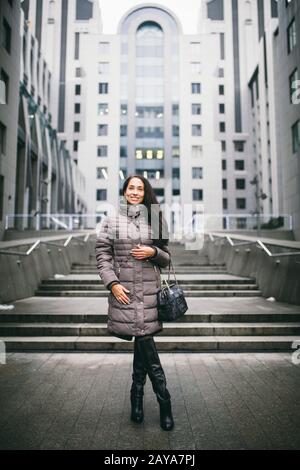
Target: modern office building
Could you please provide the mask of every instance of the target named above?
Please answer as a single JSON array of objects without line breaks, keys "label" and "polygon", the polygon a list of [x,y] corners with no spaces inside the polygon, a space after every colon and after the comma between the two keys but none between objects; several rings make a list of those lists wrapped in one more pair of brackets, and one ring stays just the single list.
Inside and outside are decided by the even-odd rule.
[{"label": "modern office building", "polygon": [[2,237],[5,226],[5,214],[14,212],[14,203],[16,188],[15,176],[16,172],[17,136],[19,89],[20,65],[20,9],[17,1],[4,0],[0,2],[0,93],[0,240]]},{"label": "modern office building", "polygon": [[[218,214],[210,218],[213,228],[251,229],[255,224],[257,210],[269,217],[280,210],[278,191],[279,186],[274,103],[266,97],[267,116],[262,112],[254,117],[250,90],[257,74],[258,64],[265,64],[267,43],[270,54],[268,68],[273,69],[272,48],[273,33],[278,25],[277,2],[206,0],[201,3],[197,35],[183,34],[180,22],[173,13],[164,7],[150,4],[138,6],[127,12],[121,19],[115,35],[100,34],[97,38],[87,36],[82,43],[83,49],[91,52],[84,56],[87,77],[85,91],[88,121],[85,142],[80,142],[79,165],[88,180],[90,212],[101,212],[106,202],[116,204],[122,182],[126,175],[136,173],[151,179],[157,195],[170,209],[170,223],[174,227],[176,217],[183,207],[187,207],[185,225],[193,213]],[[270,89],[273,97],[275,83],[273,75],[270,79]],[[272,164],[265,164],[266,156],[272,154]],[[262,173],[261,186],[253,184]],[[269,195],[267,199],[256,198],[263,194]],[[271,132],[271,143],[267,132]],[[254,121],[259,128],[255,130]]]},{"label": "modern office building", "polygon": [[70,151],[73,159],[77,162],[78,141],[85,140],[85,97],[83,93],[86,72],[82,67],[82,59],[86,52],[89,56],[91,51],[84,51],[80,54],[82,38],[88,35],[94,35],[100,33],[102,26],[98,1],[88,0],[24,0],[22,6],[25,12],[25,18],[33,35],[37,38],[40,45],[41,53],[45,59],[51,72],[53,85],[51,99],[53,110],[52,120],[53,126],[57,129],[59,137],[63,140]]},{"label": "modern office building", "polygon": [[[53,110],[52,103],[52,74],[41,52],[38,40],[32,33],[22,10],[21,15],[20,41],[22,48],[20,59],[21,65],[19,78],[20,92],[18,120],[18,126],[14,125],[18,130],[17,161],[15,176],[16,190],[13,213],[24,215],[12,221],[12,226],[19,228],[45,228],[57,225],[47,214],[71,214],[79,211],[86,212],[84,179],[77,166],[70,156],[66,142],[60,139],[57,132],[52,123]],[[39,218],[47,213],[46,217]],[[19,92],[18,86],[15,92]]]},{"label": "modern office building", "polygon": [[[161,6],[142,5],[131,9],[120,20],[118,30],[114,35],[99,34],[96,39],[87,35],[81,45],[83,51],[89,50],[89,54],[84,54],[84,69],[87,73],[85,94],[86,102],[86,140],[79,144],[79,165],[87,180],[89,208],[91,212],[101,213],[107,204],[117,205],[124,178],[130,174],[141,174],[150,179],[160,202],[165,204],[172,230],[176,230],[178,216],[186,226],[194,213],[211,215],[209,222],[213,228],[222,228],[222,186],[221,145],[215,117],[219,103],[215,93],[219,83],[218,68],[221,44],[218,36],[201,33],[193,36],[183,34],[180,22],[172,12]],[[206,51],[217,51],[212,54]]]},{"label": "modern office building", "polygon": [[275,94],[276,133],[278,150],[278,156],[280,163],[280,168],[281,186],[279,194],[282,201],[282,211],[287,214],[291,215],[293,219],[293,229],[296,239],[300,241],[300,4],[298,0],[285,0],[278,3],[279,26],[274,35],[274,76],[277,91]]}]

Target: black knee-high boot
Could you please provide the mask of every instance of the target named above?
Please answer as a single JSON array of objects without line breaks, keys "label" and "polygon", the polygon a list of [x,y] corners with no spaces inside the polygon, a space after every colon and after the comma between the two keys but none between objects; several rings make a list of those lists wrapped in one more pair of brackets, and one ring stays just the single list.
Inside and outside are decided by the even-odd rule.
[{"label": "black knee-high boot", "polygon": [[140,355],[140,352],[137,346],[137,342],[135,338],[134,347],[133,369],[132,380],[133,380],[131,388],[131,420],[137,423],[142,423],[144,416],[143,406],[144,386],[146,382],[147,371],[145,370],[143,361]]},{"label": "black knee-high boot", "polygon": [[160,407],[160,424],[163,430],[170,431],[174,426],[174,422],[172,414],[171,403],[171,398],[166,386],[166,379],[159,357],[154,340],[152,336],[146,336],[137,339],[137,345],[144,363],[144,366],[148,374],[152,384],[153,389]]}]

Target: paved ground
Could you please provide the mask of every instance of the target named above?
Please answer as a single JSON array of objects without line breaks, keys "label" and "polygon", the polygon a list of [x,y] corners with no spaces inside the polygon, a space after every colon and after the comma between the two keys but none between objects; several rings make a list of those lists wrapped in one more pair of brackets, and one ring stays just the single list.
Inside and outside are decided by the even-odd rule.
[{"label": "paved ground", "polygon": [[169,433],[162,431],[159,426],[158,406],[148,380],[146,387],[145,402],[145,422],[141,425],[132,424],[129,418],[130,408],[129,397],[132,354],[96,354],[12,353],[7,355],[7,365],[0,365],[0,449],[177,449],[300,449],[300,404],[299,400],[300,366],[292,363],[292,353],[225,354],[160,354],[173,400],[173,408],[176,425],[173,431]]}]

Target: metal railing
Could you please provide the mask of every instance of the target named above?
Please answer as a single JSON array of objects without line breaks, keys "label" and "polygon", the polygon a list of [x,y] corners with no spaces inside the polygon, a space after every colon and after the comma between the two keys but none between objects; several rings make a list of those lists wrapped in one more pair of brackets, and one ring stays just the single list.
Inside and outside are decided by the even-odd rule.
[{"label": "metal railing", "polygon": [[105,215],[104,213],[90,214],[45,214],[38,213],[34,214],[8,214],[5,218],[5,230],[17,228],[20,230],[41,230],[45,229],[50,230],[68,230],[89,229],[93,229],[97,223],[99,223]]},{"label": "metal railing", "polygon": [[[34,251],[36,249],[41,245],[46,245],[53,246],[59,248],[60,253],[64,247],[65,249],[71,242],[72,241],[76,240],[81,245],[85,245],[88,240],[89,240],[90,236],[90,234],[86,234],[88,235],[85,235],[83,241],[78,238],[83,236],[81,235],[70,235],[63,244],[55,243],[49,241],[45,241],[40,239],[33,243],[29,249],[25,252],[20,252],[12,251],[11,252],[9,248],[5,249],[0,249],[0,254],[2,255],[25,256],[30,256]],[[47,251],[50,252],[50,250]]]},{"label": "metal railing", "polygon": [[[300,248],[295,251],[287,251],[283,252],[273,253],[268,249],[266,245],[268,244],[257,238],[250,240],[242,242],[234,243],[232,237],[225,235],[213,234],[209,233],[207,235],[209,239],[213,242],[215,242],[215,238],[224,239],[233,247],[243,246],[248,245],[256,245],[256,247],[262,249],[268,256],[273,258],[277,257],[288,256],[300,256]],[[283,245],[274,241],[272,244],[277,247],[283,246]],[[250,251],[249,249],[245,251]]]}]

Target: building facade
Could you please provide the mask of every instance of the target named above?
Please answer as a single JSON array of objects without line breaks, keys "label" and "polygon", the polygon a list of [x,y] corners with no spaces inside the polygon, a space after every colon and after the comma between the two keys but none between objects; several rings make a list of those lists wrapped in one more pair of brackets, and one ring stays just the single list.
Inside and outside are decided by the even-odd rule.
[{"label": "building facade", "polygon": [[281,184],[280,197],[282,201],[282,212],[289,214],[293,217],[293,229],[296,239],[300,241],[300,5],[298,0],[285,0],[278,3],[279,26],[274,35],[274,73],[276,88],[275,98],[276,114],[276,130],[278,150],[278,155],[280,163],[280,170]]},{"label": "building facade", "polygon": [[95,38],[87,36],[82,44],[83,50],[90,50],[90,55],[84,55],[84,68],[87,73],[85,94],[87,120],[85,141],[79,144],[79,166],[88,181],[88,199],[91,212],[100,213],[112,206],[116,207],[124,180],[128,174],[141,174],[151,181],[159,201],[164,204],[171,229],[176,232],[176,226],[188,224],[194,213],[207,215],[206,219],[213,229],[222,228],[221,147],[215,127],[215,114],[216,102],[214,92],[218,79],[215,75],[218,62],[218,54],[206,54],[206,50],[218,50],[220,46],[217,36],[204,34],[184,35],[179,21],[171,11],[164,7],[147,5],[132,8],[120,21],[116,36],[100,34]]},{"label": "building facade", "polygon": [[0,2],[0,69],[1,91],[0,118],[0,240],[5,230],[5,215],[8,213],[14,213],[14,204],[16,188],[15,176],[16,172],[17,136],[18,109],[19,101],[20,54],[21,45],[20,42],[20,11],[19,2],[15,1],[4,0]]}]

